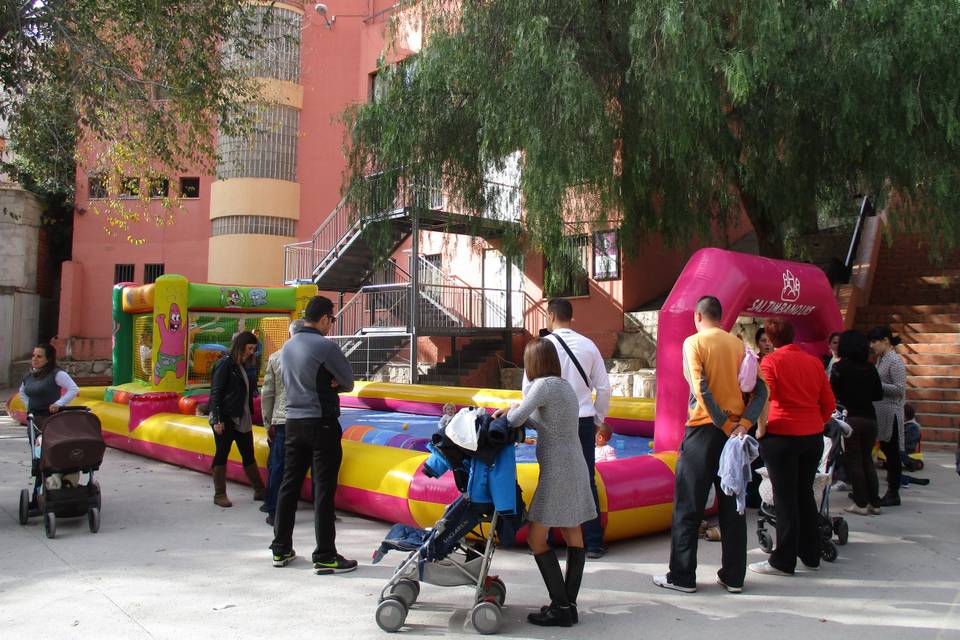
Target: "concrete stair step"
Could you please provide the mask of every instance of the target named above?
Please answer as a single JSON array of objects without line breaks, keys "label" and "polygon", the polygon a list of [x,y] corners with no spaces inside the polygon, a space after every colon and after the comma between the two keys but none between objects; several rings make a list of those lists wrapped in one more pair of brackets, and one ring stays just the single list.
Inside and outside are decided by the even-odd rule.
[{"label": "concrete stair step", "polygon": [[935,375],[907,375],[907,388],[919,388],[948,389],[960,389],[960,378],[951,376]]},{"label": "concrete stair step", "polygon": [[948,388],[944,389],[934,388],[914,388],[908,387],[907,392],[907,400],[914,404],[921,401],[953,401],[960,402],[960,388]]},{"label": "concrete stair step", "polygon": [[960,314],[960,303],[955,302],[952,304],[912,304],[908,305],[889,303],[883,303],[871,304],[865,308],[865,313],[889,315],[899,313],[927,315],[928,314],[945,314],[956,315]]},{"label": "concrete stair step", "polygon": [[891,288],[879,290],[876,294],[871,296],[871,302],[879,305],[894,304],[905,299],[911,300],[915,305],[934,306],[950,304],[957,300],[959,294],[954,290],[930,290],[910,288],[899,289]]},{"label": "concrete stair step", "polygon": [[960,415],[940,413],[922,413],[918,412],[916,418],[919,423],[925,428],[931,427],[936,428],[960,430]]},{"label": "concrete stair step", "polygon": [[917,322],[877,321],[865,321],[857,315],[856,329],[866,332],[878,325],[888,325],[895,333],[900,334],[905,341],[909,338],[913,341],[919,342],[927,341],[921,338],[914,338],[911,336],[920,336],[937,335],[942,337],[930,341],[937,341],[948,342],[960,340],[960,323],[939,323]]}]

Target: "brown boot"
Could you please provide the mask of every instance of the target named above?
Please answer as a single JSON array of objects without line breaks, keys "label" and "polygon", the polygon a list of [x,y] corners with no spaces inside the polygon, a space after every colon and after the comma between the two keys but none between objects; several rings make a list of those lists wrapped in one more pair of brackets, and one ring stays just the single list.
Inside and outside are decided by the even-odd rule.
[{"label": "brown boot", "polygon": [[265,497],[265,488],[261,479],[258,466],[254,464],[243,466],[244,471],[254,490],[253,501],[264,501]]},{"label": "brown boot", "polygon": [[218,506],[225,508],[232,507],[232,504],[226,494],[226,466],[222,465],[212,467],[212,474],[214,486],[214,503]]}]

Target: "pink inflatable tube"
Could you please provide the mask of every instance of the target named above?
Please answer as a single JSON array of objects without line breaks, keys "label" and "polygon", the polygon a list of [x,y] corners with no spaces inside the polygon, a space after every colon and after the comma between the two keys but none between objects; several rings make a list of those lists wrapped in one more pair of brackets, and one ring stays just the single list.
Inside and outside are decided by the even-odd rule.
[{"label": "pink inflatable tube", "polygon": [[843,329],[843,321],[831,287],[824,273],[813,265],[777,260],[711,248],[698,251],[690,259],[668,297],[659,315],[657,354],[657,387],[654,444],[655,451],[677,450],[682,440],[687,413],[689,387],[683,376],[682,347],[684,339],[695,332],[693,314],[698,299],[706,295],[716,296],[724,308],[722,327],[729,330],[739,315],[763,317],[781,317],[791,320],[795,329],[795,343],[816,355],[826,353],[829,333]]}]

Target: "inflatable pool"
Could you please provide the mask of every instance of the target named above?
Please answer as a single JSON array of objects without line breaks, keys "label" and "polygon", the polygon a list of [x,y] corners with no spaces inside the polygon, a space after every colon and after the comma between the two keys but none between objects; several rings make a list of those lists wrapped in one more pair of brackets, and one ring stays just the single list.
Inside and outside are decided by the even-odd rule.
[{"label": "inflatable pool", "polygon": [[[448,401],[463,406],[504,407],[520,399],[520,392],[380,383],[358,383],[353,393],[343,395],[344,454],[337,494],[338,508],[386,521],[422,527],[432,526],[458,494],[450,476],[435,481],[418,472],[428,456],[405,441],[425,439],[434,430],[441,406]],[[617,442],[622,442],[622,460],[597,464],[597,484],[607,541],[612,541],[664,530],[670,525],[675,453],[649,453],[649,438],[629,435],[640,430],[652,419],[651,401],[616,401]],[[179,404],[176,394],[126,392],[125,403],[104,401],[105,395],[117,395],[105,387],[84,387],[74,403],[86,405],[99,416],[108,446],[208,473],[215,447],[206,418],[177,413]],[[518,480],[528,501],[532,496],[538,480],[538,465],[533,461],[533,446],[525,445],[519,449]],[[264,428],[254,427],[257,464],[265,471],[268,448]],[[230,479],[246,482],[236,450],[227,465]],[[25,418],[18,397],[10,400],[11,415]]]}]

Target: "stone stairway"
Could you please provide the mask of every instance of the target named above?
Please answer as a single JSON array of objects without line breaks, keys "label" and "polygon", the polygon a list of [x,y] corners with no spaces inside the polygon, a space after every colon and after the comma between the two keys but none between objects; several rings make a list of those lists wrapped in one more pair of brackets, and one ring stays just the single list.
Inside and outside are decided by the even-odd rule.
[{"label": "stone stairway", "polygon": [[868,330],[873,326],[887,324],[902,338],[903,344],[897,348],[907,367],[907,401],[915,407],[918,420],[923,427],[924,444],[956,445],[960,431],[960,254],[950,256],[940,264],[930,264],[927,250],[914,241],[901,239],[893,246],[886,244],[881,248],[869,305],[857,312],[856,323],[857,329]]}]

